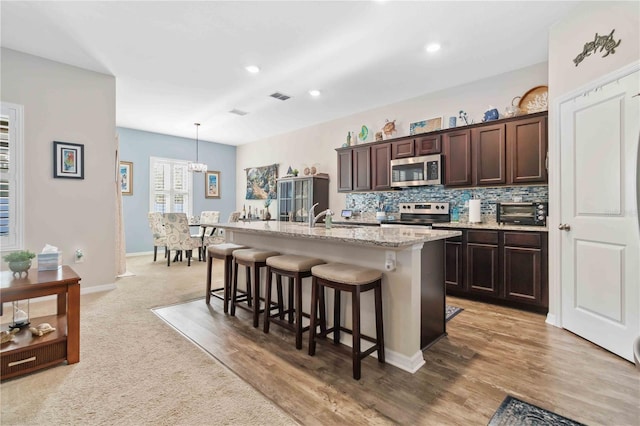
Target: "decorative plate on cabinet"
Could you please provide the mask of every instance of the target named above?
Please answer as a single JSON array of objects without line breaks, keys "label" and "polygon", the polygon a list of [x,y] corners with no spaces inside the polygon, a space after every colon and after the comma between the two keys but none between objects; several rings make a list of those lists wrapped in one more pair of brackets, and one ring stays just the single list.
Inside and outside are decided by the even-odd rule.
[{"label": "decorative plate on cabinet", "polygon": [[548,86],[538,86],[531,89],[524,94],[519,102],[518,106],[523,113],[527,114],[544,111],[548,109]]}]

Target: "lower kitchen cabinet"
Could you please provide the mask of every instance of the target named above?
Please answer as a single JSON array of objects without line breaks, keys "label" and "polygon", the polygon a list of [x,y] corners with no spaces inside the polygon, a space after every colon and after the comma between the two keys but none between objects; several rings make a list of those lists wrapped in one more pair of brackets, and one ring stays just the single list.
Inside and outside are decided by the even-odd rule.
[{"label": "lower kitchen cabinet", "polygon": [[506,231],[459,229],[463,236],[445,240],[445,279],[447,294],[539,312],[546,313],[548,308],[548,241],[546,232],[524,231]]}]

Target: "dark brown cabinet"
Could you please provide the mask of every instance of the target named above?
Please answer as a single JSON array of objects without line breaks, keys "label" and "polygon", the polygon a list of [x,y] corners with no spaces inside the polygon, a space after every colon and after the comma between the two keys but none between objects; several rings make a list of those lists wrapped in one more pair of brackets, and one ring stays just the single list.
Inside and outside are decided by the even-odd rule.
[{"label": "dark brown cabinet", "polygon": [[414,139],[413,138],[407,139],[391,142],[392,155],[391,159],[406,158],[413,157],[416,155],[415,150],[415,146]]},{"label": "dark brown cabinet", "polygon": [[337,169],[338,173],[338,192],[353,191],[353,151],[354,150],[350,149],[339,150],[337,159],[338,161]]},{"label": "dark brown cabinet", "polygon": [[547,152],[547,116],[541,116],[532,118],[519,120],[506,123],[507,135],[507,162],[508,184],[514,184],[540,182],[547,182],[547,170],[546,166]]},{"label": "dark brown cabinet", "polygon": [[498,238],[498,231],[483,231],[469,230],[467,234],[466,257],[466,271],[467,291],[474,293],[484,294],[494,296],[499,296],[500,284]]},{"label": "dark brown cabinet", "polygon": [[473,175],[473,184],[478,186],[504,184],[506,181],[506,157],[505,124],[499,124],[492,126],[486,126],[472,129],[471,140],[472,138],[472,154],[474,170]]},{"label": "dark brown cabinet", "polygon": [[371,147],[371,190],[383,190],[391,188],[390,183],[390,174],[389,170],[391,157],[391,144],[389,143],[379,145],[375,145]]},{"label": "dark brown cabinet", "polygon": [[548,268],[547,233],[531,231],[505,231],[458,229],[463,232],[461,237],[445,240],[445,279],[447,294],[479,300],[491,303],[497,303],[538,312],[547,312],[548,304]]},{"label": "dark brown cabinet", "polygon": [[352,148],[342,148],[338,150],[338,162],[337,166],[338,174],[338,192],[357,191],[364,191],[371,190],[371,146],[363,146]]},{"label": "dark brown cabinet", "polygon": [[472,161],[471,152],[471,134],[470,130],[460,130],[443,134],[444,167],[445,171],[445,186],[463,186],[472,184],[471,173],[471,165]]},{"label": "dark brown cabinet", "polygon": [[353,148],[353,191],[365,191],[371,189],[371,147],[368,146],[364,147]]},{"label": "dark brown cabinet", "polygon": [[441,134],[435,135],[428,135],[416,138],[415,141],[415,151],[417,156],[426,155],[436,154],[441,153]]}]

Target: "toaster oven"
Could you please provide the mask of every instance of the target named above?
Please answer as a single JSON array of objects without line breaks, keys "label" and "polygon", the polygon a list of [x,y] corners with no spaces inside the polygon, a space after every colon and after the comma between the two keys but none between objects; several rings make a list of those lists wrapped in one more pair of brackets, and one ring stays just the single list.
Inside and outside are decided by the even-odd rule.
[{"label": "toaster oven", "polygon": [[548,202],[510,202],[500,203],[500,202],[496,204],[496,219],[498,223],[503,223],[523,225],[541,226],[545,226],[548,212]]}]

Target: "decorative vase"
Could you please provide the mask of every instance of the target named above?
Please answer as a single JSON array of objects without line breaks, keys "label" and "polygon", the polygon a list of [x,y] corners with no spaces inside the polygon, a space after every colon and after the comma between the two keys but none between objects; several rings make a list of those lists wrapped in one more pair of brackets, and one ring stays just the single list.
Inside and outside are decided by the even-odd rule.
[{"label": "decorative vase", "polygon": [[12,261],[8,263],[9,268],[13,273],[14,278],[17,274],[18,278],[22,278],[22,273],[24,272],[26,278],[28,275],[28,271],[31,266],[31,260],[17,261]]}]

